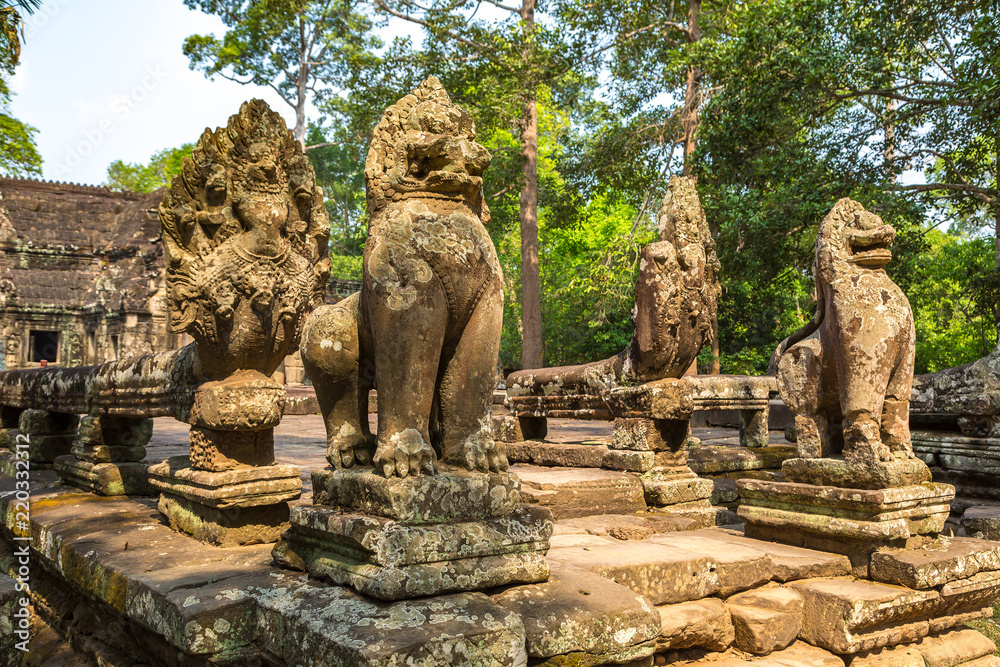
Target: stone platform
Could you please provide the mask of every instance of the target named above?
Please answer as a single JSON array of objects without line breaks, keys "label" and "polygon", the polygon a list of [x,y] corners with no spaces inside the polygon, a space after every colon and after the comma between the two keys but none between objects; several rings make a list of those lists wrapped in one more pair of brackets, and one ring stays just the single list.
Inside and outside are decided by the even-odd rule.
[{"label": "stone platform", "polygon": [[[38,656],[76,651],[75,659],[119,665],[386,665],[542,665],[673,664],[734,667],[738,665],[852,667],[945,665],[995,667],[993,642],[964,624],[988,616],[1000,590],[1000,545],[979,540],[942,538],[920,548],[875,553],[870,576],[854,579],[846,556],[747,538],[738,529],[698,529],[690,519],[624,510],[557,521],[549,544],[549,581],[393,602],[381,602],[274,565],[270,545],[215,548],[167,528],[153,498],[103,497],[59,484],[56,472],[32,470],[30,578],[36,630],[31,646]],[[325,435],[318,418],[291,418],[276,430],[278,460],[314,469],[322,467]],[[13,566],[14,480],[0,478],[0,568],[9,573]],[[183,425],[157,419],[147,458],[175,456],[187,441]],[[524,499],[552,490],[553,506],[574,506],[589,500],[554,489],[532,487],[525,469]],[[372,545],[387,559],[409,541],[402,536]],[[311,501],[312,477],[303,479],[304,498],[293,502],[292,516]],[[566,468],[571,474],[613,472]]]}]

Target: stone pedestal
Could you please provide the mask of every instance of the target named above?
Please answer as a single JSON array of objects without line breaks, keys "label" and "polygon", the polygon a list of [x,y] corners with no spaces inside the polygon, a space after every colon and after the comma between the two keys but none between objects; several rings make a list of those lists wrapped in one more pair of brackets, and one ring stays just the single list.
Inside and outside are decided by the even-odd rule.
[{"label": "stone pedestal", "polygon": [[54,466],[64,482],[103,495],[153,495],[153,490],[148,481],[146,464],[140,463],[146,454],[145,446],[152,435],[152,420],[91,415],[80,418],[77,434],[71,448],[71,455],[64,455],[57,458]]},{"label": "stone pedestal", "polygon": [[352,588],[363,594],[383,600],[397,600],[513,584],[546,581],[549,571],[545,556],[553,527],[552,516],[548,509],[521,504],[519,479],[510,473],[474,473],[444,465],[439,475],[403,478],[384,478],[369,468],[313,471],[314,506],[296,506],[291,513],[291,526],[272,553],[279,563]]},{"label": "stone pedestal", "polygon": [[61,455],[69,454],[77,431],[78,419],[77,415],[46,410],[28,409],[20,412],[17,433],[8,432],[8,444],[13,449],[16,445],[18,433],[25,436],[20,442],[27,444],[31,464],[51,464]]},{"label": "stone pedestal", "polygon": [[301,481],[298,466],[274,464],[273,429],[281,418],[285,395],[283,387],[256,371],[240,371],[225,380],[205,383],[197,389],[188,421],[192,425],[189,437],[191,446],[190,456],[173,458],[149,468],[149,482],[160,491],[159,509],[173,528],[210,544],[228,546],[274,542],[288,526],[289,507],[287,502],[301,496]]},{"label": "stone pedestal", "polygon": [[715,525],[716,510],[712,507],[710,499],[714,488],[713,481],[699,477],[687,465],[689,444],[691,440],[689,419],[659,419],[625,418],[616,418],[611,445],[612,450],[647,452],[651,455],[651,464],[643,470],[640,479],[643,485],[646,505],[657,512],[692,518],[700,526]]},{"label": "stone pedestal", "polygon": [[204,471],[193,468],[189,457],[173,457],[148,468],[149,481],[160,493],[159,509],[175,530],[189,534],[202,541],[219,546],[230,546],[274,542],[288,526],[288,502],[301,496],[301,481],[298,467],[291,465],[248,467],[219,472]]},{"label": "stone pedestal", "polygon": [[[742,502],[737,513],[746,522],[746,536],[843,554],[849,556],[856,574],[867,576],[870,556],[881,547],[905,548],[918,545],[927,537],[936,537],[945,526],[955,487],[923,480],[927,469],[920,461],[901,461],[878,472],[867,469],[855,469],[844,462],[832,459],[791,459],[784,462],[782,468],[786,483],[747,479],[739,480],[736,485]],[[864,488],[884,475],[905,483],[887,488]],[[837,480],[840,485],[820,484]]]}]

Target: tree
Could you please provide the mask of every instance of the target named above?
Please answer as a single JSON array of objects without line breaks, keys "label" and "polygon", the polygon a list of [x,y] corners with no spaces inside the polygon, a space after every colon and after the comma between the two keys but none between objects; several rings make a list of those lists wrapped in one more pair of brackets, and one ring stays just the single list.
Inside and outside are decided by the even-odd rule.
[{"label": "tree", "polygon": [[333,95],[349,80],[373,61],[372,50],[381,47],[381,42],[370,34],[372,21],[357,10],[351,0],[184,0],[187,7],[219,16],[229,29],[221,39],[211,35],[194,35],[186,38],[183,49],[193,69],[201,69],[209,78],[217,76],[243,84],[252,84],[272,88],[295,112],[294,136],[305,146],[307,128],[306,107],[311,97],[321,98]]},{"label": "tree", "polygon": [[21,177],[41,174],[42,159],[37,149],[34,136],[38,132],[35,128],[11,116],[9,112],[11,92],[6,78],[13,74],[19,59],[21,44],[20,36],[21,22],[21,12],[30,13],[40,5],[40,0],[0,0],[0,32],[3,42],[0,52],[0,173],[10,176]]},{"label": "tree", "polygon": [[0,0],[0,35],[3,41],[2,49],[8,59],[12,67],[17,65],[19,60],[21,45],[22,13],[32,14],[40,5],[42,0]]},{"label": "tree", "polygon": [[109,165],[105,186],[120,191],[143,192],[152,192],[160,188],[169,186],[174,176],[181,173],[183,158],[192,154],[195,144],[187,143],[177,148],[161,150],[153,154],[148,164],[128,163],[118,160]]},{"label": "tree", "polygon": [[[569,91],[578,92],[579,78],[572,75],[581,56],[579,45],[567,43],[556,29],[536,20],[537,0],[525,0],[509,4],[498,0],[484,0],[497,19],[486,19],[475,16],[483,2],[438,0],[425,4],[409,0],[374,0],[375,7],[384,14],[423,27],[425,32],[422,54],[424,66],[439,76],[458,103],[470,106],[482,134],[500,137],[508,128],[515,139],[520,160],[517,217],[520,234],[520,284],[521,364],[525,369],[544,366],[538,234],[539,206],[538,134],[539,94],[552,94],[553,103],[570,105],[578,100],[562,96]],[[490,198],[511,192],[510,183],[495,191],[486,193]]]}]

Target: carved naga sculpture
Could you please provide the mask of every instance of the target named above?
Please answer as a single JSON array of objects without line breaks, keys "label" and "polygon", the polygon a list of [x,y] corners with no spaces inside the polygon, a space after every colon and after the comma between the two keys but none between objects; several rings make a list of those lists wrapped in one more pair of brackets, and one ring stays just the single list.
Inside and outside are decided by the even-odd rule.
[{"label": "carved naga sculpture", "polygon": [[892,259],[890,248],[896,231],[855,201],[842,198],[820,224],[814,268],[817,308],[813,321],[781,343],[772,359],[782,399],[796,415],[795,422],[799,453],[802,458],[821,458],[838,452],[841,433],[837,423],[842,421],[842,452],[848,463],[856,463],[866,468],[874,463],[913,458],[908,422],[909,400],[913,378],[915,341],[914,324],[908,300],[882,268]]},{"label": "carved naga sculpture", "polygon": [[[302,347],[303,364],[314,384],[326,423],[329,463],[337,469],[373,461],[376,470],[388,477],[436,473],[438,460],[472,470],[495,471],[507,469],[506,456],[490,435],[490,409],[502,319],[502,272],[486,226],[490,216],[482,194],[482,174],[492,157],[476,140],[471,116],[454,105],[437,79],[432,76],[386,111],[375,131],[365,167],[370,224],[364,252],[363,289],[337,305],[318,308],[306,321]],[[374,383],[378,390],[378,438],[371,437],[367,417],[368,392]]]},{"label": "carved naga sculpture", "polygon": [[297,346],[302,312],[321,300],[330,264],[326,253],[329,229],[322,190],[316,186],[312,168],[281,118],[258,99],[245,103],[226,128],[205,132],[160,205],[172,332],[188,332],[196,342],[200,377],[218,381],[239,370],[252,369],[269,376]]},{"label": "carved naga sculpture", "polygon": [[719,265],[712,236],[696,190],[694,178],[672,176],[660,210],[658,229],[661,239],[642,248],[632,318],[634,333],[629,346],[616,356],[604,360],[576,366],[524,370],[511,374],[507,381],[510,395],[538,394],[551,395],[596,394],[603,390],[681,376],[691,367],[703,345],[712,340],[714,319],[721,290],[717,277]]}]

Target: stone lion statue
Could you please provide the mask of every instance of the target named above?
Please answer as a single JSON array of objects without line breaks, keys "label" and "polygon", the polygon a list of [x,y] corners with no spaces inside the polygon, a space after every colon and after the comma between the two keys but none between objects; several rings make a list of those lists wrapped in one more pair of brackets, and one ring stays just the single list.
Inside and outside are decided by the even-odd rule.
[{"label": "stone lion statue", "polygon": [[[315,310],[305,324],[301,350],[304,366],[314,385],[327,426],[329,463],[338,468],[371,462],[386,477],[436,473],[438,460],[471,470],[496,471],[507,469],[506,456],[490,435],[490,415],[502,319],[502,274],[495,248],[485,227],[490,215],[482,195],[482,175],[492,157],[476,140],[472,117],[454,105],[438,80],[432,76],[386,111],[375,131],[365,167],[370,224],[364,252],[362,290],[340,303]],[[378,391],[378,435],[373,439],[368,426],[368,393],[374,384]]]},{"label": "stone lion statue", "polygon": [[814,266],[817,306],[813,320],[780,344],[771,362],[782,398],[794,413],[799,454],[804,458],[821,458],[841,451],[848,463],[859,463],[866,467],[871,463],[913,458],[908,421],[910,397],[914,366],[915,338],[913,316],[907,299],[883,268],[892,258],[890,247],[896,231],[858,203],[844,197],[820,223]]}]

